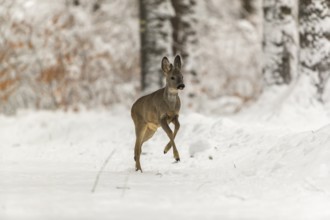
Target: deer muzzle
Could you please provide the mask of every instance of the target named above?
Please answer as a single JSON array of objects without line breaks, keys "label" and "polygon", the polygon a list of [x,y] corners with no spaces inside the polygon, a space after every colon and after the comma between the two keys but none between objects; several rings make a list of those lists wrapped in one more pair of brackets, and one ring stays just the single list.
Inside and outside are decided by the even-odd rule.
[{"label": "deer muzzle", "polygon": [[184,84],[179,84],[177,87],[177,89],[182,90],[186,87],[185,86]]}]

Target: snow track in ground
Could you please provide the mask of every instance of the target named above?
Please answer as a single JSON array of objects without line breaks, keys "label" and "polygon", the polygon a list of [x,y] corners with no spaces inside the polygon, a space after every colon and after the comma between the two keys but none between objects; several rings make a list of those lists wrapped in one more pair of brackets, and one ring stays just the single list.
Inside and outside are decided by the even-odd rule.
[{"label": "snow track in ground", "polygon": [[[80,113],[46,112],[23,112],[14,117],[0,117],[0,219],[150,219],[312,219],[330,219],[330,121],[326,119],[308,126],[308,120],[289,123],[282,118],[264,119],[261,115],[259,120],[252,119],[243,114],[233,117],[220,117],[206,116],[194,113],[187,113],[180,116],[181,126],[176,141],[181,157],[181,162],[175,164],[171,151],[164,156],[163,150],[168,141],[164,132],[160,129],[151,140],[144,145],[141,160],[144,173],[135,172],[133,157],[134,134],[133,125],[128,111],[121,110],[110,112],[84,112]],[[91,192],[97,173],[108,156],[113,151],[113,155],[101,175],[95,193]]]}]

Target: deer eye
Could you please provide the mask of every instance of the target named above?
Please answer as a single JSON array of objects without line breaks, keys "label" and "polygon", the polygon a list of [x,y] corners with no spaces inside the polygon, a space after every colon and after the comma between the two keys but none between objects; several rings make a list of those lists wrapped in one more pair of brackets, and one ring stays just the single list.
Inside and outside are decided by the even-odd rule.
[{"label": "deer eye", "polygon": [[171,77],[171,80],[175,80],[175,77]]}]

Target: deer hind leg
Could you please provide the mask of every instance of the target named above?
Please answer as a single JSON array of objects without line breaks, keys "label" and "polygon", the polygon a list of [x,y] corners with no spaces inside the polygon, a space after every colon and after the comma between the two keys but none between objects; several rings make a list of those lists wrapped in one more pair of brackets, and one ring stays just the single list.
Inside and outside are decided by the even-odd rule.
[{"label": "deer hind leg", "polygon": [[147,141],[155,134],[156,130],[155,130],[148,128],[147,128],[144,135],[143,139],[142,143],[143,141],[143,143]]},{"label": "deer hind leg", "polygon": [[143,143],[150,139],[154,134],[155,132],[156,131],[148,128],[147,129],[147,124],[136,129],[136,136],[137,136],[136,140],[135,149],[134,158],[136,162],[136,171],[140,170],[142,173],[142,170],[140,162],[140,156],[142,152],[142,147]]},{"label": "deer hind leg", "polygon": [[148,126],[144,123],[136,123],[135,129],[136,131],[136,140],[134,153],[134,157],[136,164],[136,171],[140,170],[142,173],[142,170],[140,162],[140,157],[142,150],[142,146],[144,137],[147,127]]}]

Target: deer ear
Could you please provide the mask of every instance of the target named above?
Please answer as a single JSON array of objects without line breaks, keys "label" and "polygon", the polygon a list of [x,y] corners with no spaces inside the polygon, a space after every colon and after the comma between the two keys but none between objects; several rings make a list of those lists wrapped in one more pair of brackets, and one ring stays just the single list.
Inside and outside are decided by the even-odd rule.
[{"label": "deer ear", "polygon": [[181,59],[179,55],[178,54],[175,58],[174,63],[174,67],[178,69],[181,69]]},{"label": "deer ear", "polygon": [[172,67],[172,63],[171,65],[167,57],[164,57],[162,60],[161,66],[163,71],[166,73],[171,71]]}]

